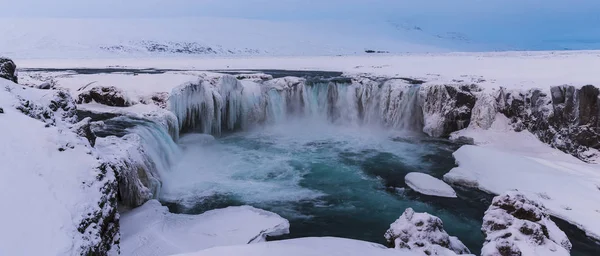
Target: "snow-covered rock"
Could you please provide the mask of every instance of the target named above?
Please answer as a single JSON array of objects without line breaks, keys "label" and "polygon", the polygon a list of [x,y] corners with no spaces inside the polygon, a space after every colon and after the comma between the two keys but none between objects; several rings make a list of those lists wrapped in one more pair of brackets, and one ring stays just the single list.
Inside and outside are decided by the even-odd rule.
[{"label": "snow-covered rock", "polygon": [[127,97],[122,90],[114,86],[108,86],[106,87],[94,87],[79,94],[77,102],[78,104],[94,102],[109,106],[124,107],[130,106],[134,104]]},{"label": "snow-covered rock", "polygon": [[405,175],[405,181],[408,186],[412,189],[422,194],[426,195],[444,197],[449,197],[453,198],[457,197],[456,193],[453,188],[444,182],[425,173],[412,172]]},{"label": "snow-covered rock", "polygon": [[16,73],[16,66],[14,62],[10,59],[4,57],[0,57],[0,78],[3,78],[11,81],[17,84],[18,80]]},{"label": "snow-covered rock", "polygon": [[199,215],[172,214],[156,200],[150,200],[141,206],[123,214],[121,218],[121,249],[123,255],[140,256],[168,255],[192,252],[217,246],[236,245],[260,242],[264,242],[267,236],[277,236],[289,233],[289,222],[285,219],[276,214],[248,206],[231,207],[209,211]]},{"label": "snow-covered rock", "polygon": [[357,240],[332,237],[310,237],[306,238],[302,238],[243,245],[228,246],[216,247],[191,253],[178,255],[179,256],[221,256],[225,255],[254,256],[279,256],[283,255],[292,256],[380,256],[422,256],[422,253],[408,250],[389,249],[379,244]]},{"label": "snow-covered rock", "polygon": [[546,212],[546,209],[540,204],[527,198],[522,194],[516,191],[510,191],[494,198],[492,204],[485,213],[482,230],[486,237],[482,251],[482,256],[513,255],[531,256],[570,255],[569,252],[572,246],[564,232],[559,229]]},{"label": "snow-covered rock", "polygon": [[[118,251],[119,229],[117,207],[117,187],[114,170],[102,163],[102,155],[93,149],[87,139],[76,134],[78,124],[74,124],[75,104],[69,95],[62,91],[46,91],[21,86],[0,78],[0,107],[5,111],[0,116],[0,189],[0,200],[13,209],[0,212],[0,255],[105,255],[109,250]],[[35,245],[31,246],[31,241],[35,241]]]},{"label": "snow-covered rock", "polygon": [[390,229],[387,230],[384,236],[390,245],[397,249],[409,249],[413,251],[421,252],[427,255],[454,255],[469,254],[470,252],[466,246],[457,238],[447,234],[443,227],[443,222],[438,218],[426,213],[415,213],[412,208],[407,208],[400,218],[390,225]]}]

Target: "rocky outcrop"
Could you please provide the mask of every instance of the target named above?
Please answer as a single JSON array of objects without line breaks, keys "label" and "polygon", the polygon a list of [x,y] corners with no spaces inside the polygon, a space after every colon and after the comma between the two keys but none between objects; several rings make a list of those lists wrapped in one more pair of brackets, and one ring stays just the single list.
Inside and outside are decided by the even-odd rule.
[{"label": "rocky outcrop", "polygon": [[384,236],[388,242],[389,246],[398,249],[408,249],[412,251],[418,251],[422,252],[426,255],[452,255],[447,252],[451,251],[457,254],[469,254],[470,252],[466,246],[457,238],[447,234],[443,227],[443,222],[438,218],[426,213],[415,213],[412,208],[407,208],[400,218],[390,225],[390,229],[388,229]]},{"label": "rocky outcrop", "polygon": [[18,96],[21,104],[15,107],[26,115],[44,122],[48,125],[55,125],[59,121],[63,121],[69,123],[73,123],[76,119],[77,108],[71,96],[68,92],[60,90],[55,90],[48,94],[47,94],[37,103],[28,99]]},{"label": "rocky outcrop", "polygon": [[483,221],[482,230],[486,237],[482,251],[482,256],[545,255],[568,255],[572,246],[565,233],[561,231],[551,219],[542,205],[534,201],[528,199],[522,194],[516,191],[511,191],[494,198],[492,204],[485,213]]},{"label": "rocky outcrop", "polygon": [[15,83],[18,83],[18,79],[16,73],[16,66],[14,62],[10,59],[2,57],[0,57],[0,78],[3,78],[11,81]]},{"label": "rocky outcrop", "polygon": [[78,97],[77,102],[78,104],[95,102],[101,104],[109,106],[121,107],[125,107],[133,105],[130,101],[126,96],[122,90],[114,86],[109,86],[107,87],[94,87],[87,91],[81,93]]},{"label": "rocky outcrop", "polygon": [[563,85],[552,87],[549,93],[538,89],[531,89],[524,92],[502,89],[497,96],[498,111],[511,119],[512,124],[516,130],[528,130],[534,134],[542,141],[562,151],[570,154],[582,160],[587,161],[595,156],[589,149],[600,149],[600,90],[596,87],[589,85],[579,87]]},{"label": "rocky outcrop", "polygon": [[429,136],[438,137],[445,137],[458,130],[468,127],[471,121],[471,113],[477,99],[473,92],[480,90],[476,85],[426,85],[421,88],[420,95],[420,104],[423,110],[424,122],[423,132],[427,133]]}]

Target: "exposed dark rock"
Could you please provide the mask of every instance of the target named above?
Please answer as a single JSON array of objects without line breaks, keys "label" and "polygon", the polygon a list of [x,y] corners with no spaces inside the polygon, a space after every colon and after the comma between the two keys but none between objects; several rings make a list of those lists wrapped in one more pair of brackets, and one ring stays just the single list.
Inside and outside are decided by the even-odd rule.
[{"label": "exposed dark rock", "polygon": [[124,93],[118,88],[114,86],[109,86],[107,87],[94,87],[89,90],[79,94],[77,102],[78,104],[94,102],[108,106],[123,107],[131,106],[132,105],[126,97]]},{"label": "exposed dark rock", "polygon": [[92,147],[94,147],[95,146],[96,136],[94,132],[92,131],[91,127],[91,123],[90,123],[92,119],[89,117],[83,119],[74,125],[72,128],[73,131],[80,136],[86,138],[89,142]]},{"label": "exposed dark rock", "polygon": [[82,248],[82,255],[107,255],[112,250],[114,246],[117,246],[116,251],[119,251],[119,234],[120,230],[119,221],[119,215],[117,209],[117,183],[115,179],[107,179],[109,173],[114,173],[114,170],[106,164],[103,164],[97,168],[98,174],[96,182],[100,182],[105,184],[101,187],[102,196],[98,202],[98,210],[88,213],[78,227],[78,231],[83,235],[84,240],[86,240],[92,245]]},{"label": "exposed dark rock", "polygon": [[482,251],[482,256],[512,255],[521,255],[525,252],[536,251],[540,253],[545,253],[549,255],[567,255],[572,246],[565,233],[561,231],[551,219],[546,210],[542,205],[534,201],[527,199],[524,195],[515,191],[511,191],[507,193],[494,198],[492,204],[485,213],[483,221],[482,230],[486,237]]},{"label": "exposed dark rock", "polygon": [[2,57],[0,57],[0,78],[3,78],[15,82],[13,83],[18,83],[18,79],[16,73],[16,66],[14,62],[10,59]]},{"label": "exposed dark rock", "polygon": [[168,104],[169,93],[165,92],[156,92],[146,99],[142,99],[140,103],[147,104],[153,104],[158,106],[164,109],[166,109]]},{"label": "exposed dark rock", "polygon": [[420,98],[424,116],[425,116],[425,123],[423,131],[429,135],[435,137],[447,137],[453,132],[467,127],[471,121],[471,113],[477,99],[472,92],[476,87],[452,85],[433,85],[424,88],[421,92]]},{"label": "exposed dark rock", "polygon": [[425,213],[415,213],[412,208],[407,208],[400,218],[390,225],[390,229],[388,229],[384,236],[388,242],[389,246],[398,249],[407,249],[424,252],[427,255],[449,255],[443,251],[450,250],[458,254],[469,254],[470,252],[462,242],[455,237],[449,236],[444,229],[442,221],[438,218],[432,215]]},{"label": "exposed dark rock", "polygon": [[52,89],[54,88],[54,84],[50,82],[45,82],[37,86],[36,87],[36,88],[45,90]]},{"label": "exposed dark rock", "polygon": [[3,107],[2,109],[0,106],[0,114],[4,113]]}]

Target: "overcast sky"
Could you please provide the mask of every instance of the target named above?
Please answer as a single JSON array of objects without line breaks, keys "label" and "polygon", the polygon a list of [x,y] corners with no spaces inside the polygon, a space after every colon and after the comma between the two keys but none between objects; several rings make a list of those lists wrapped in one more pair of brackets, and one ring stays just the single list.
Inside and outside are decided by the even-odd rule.
[{"label": "overcast sky", "polygon": [[600,42],[600,0],[414,0],[410,1],[406,0],[0,0],[3,7],[1,17],[63,17],[86,18],[138,18],[211,16],[262,19],[275,21],[302,20],[342,19],[365,24],[371,21],[389,20],[413,23],[429,30],[438,31],[458,31],[480,40],[487,40],[491,42],[513,44],[516,39],[518,43],[541,44],[538,42],[571,41],[578,43]]},{"label": "overcast sky", "polygon": [[220,16],[271,19],[315,19],[357,16],[362,18],[366,17],[414,15],[440,15],[447,16],[470,15],[536,15],[536,13],[561,15],[586,14],[598,13],[600,9],[600,1],[594,0],[414,0],[410,1],[406,0],[0,0],[3,7],[2,15],[36,17],[167,17],[194,16]]}]

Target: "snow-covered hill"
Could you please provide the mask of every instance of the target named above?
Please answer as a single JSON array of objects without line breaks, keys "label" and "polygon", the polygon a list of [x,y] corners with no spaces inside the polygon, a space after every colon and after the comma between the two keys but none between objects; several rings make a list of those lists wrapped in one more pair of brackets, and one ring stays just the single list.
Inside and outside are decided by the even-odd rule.
[{"label": "snow-covered hill", "polygon": [[438,52],[451,50],[433,44],[412,43],[401,35],[391,24],[385,22],[370,24],[356,24],[337,21],[313,21],[278,22],[231,18],[180,18],[158,19],[45,19],[1,19],[0,33],[3,37],[0,41],[0,54],[17,58],[47,58],[124,56],[201,55],[315,55],[364,54],[365,50],[383,51],[392,53],[407,52]]}]

